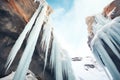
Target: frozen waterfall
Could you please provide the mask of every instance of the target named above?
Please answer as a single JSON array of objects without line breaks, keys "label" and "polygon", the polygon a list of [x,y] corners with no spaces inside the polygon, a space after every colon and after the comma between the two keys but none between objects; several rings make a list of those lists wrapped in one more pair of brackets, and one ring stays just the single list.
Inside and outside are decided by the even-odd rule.
[{"label": "frozen waterfall", "polygon": [[[75,78],[74,74],[72,70],[71,61],[70,59],[67,51],[63,49],[57,41],[56,36],[55,38],[54,33],[51,25],[49,21],[49,19],[47,15],[48,4],[47,3],[43,1],[44,3],[40,5],[34,14],[29,22],[28,22],[23,31],[18,38],[15,43],[9,54],[8,58],[7,59],[6,66],[5,64],[6,72],[7,72],[14,60],[17,54],[17,53],[21,47],[25,38],[28,37],[27,39],[27,43],[24,50],[21,58],[16,71],[14,76],[13,80],[24,80],[28,69],[34,52],[36,44],[40,35],[39,35],[42,30],[42,38],[40,44],[41,42],[41,48],[44,52],[45,54],[44,65],[43,74],[44,72],[47,64],[50,64],[51,70],[55,70],[53,71],[55,75],[55,79],[58,80],[65,80],[63,79],[71,80],[75,80]],[[52,41],[52,46],[50,54],[50,63],[46,62],[49,60],[47,59],[49,55],[48,56],[48,52],[50,48],[51,39]],[[43,30],[42,28],[43,26]],[[36,0],[35,1],[36,3]]]},{"label": "frozen waterfall", "polygon": [[[96,33],[91,43],[91,47],[93,52],[95,56],[101,64],[107,67],[113,78],[113,80],[119,80],[120,78],[120,17],[118,17],[114,19],[103,25],[100,25],[103,27],[100,27],[100,29],[96,31]],[[97,27],[99,26],[94,24],[95,27]],[[98,22],[99,24],[99,21]]]}]

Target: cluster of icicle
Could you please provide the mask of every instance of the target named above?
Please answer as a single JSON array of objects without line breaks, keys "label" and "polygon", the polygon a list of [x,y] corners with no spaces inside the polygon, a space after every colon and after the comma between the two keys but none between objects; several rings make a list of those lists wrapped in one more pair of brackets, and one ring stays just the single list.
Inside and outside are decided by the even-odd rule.
[{"label": "cluster of icicle", "polygon": [[[52,28],[49,22],[50,21],[45,19],[47,19],[46,17],[46,13],[48,4],[45,2],[41,4],[40,4],[38,8],[34,14],[29,22],[28,22],[23,31],[18,38],[15,43],[9,54],[5,67],[6,67],[6,72],[9,69],[17,53],[21,47],[21,45],[22,45],[25,38],[28,33],[29,35],[27,40],[27,44],[23,52],[23,54],[18,65],[17,69],[13,78],[13,80],[24,80],[28,69],[32,58],[32,56],[34,52],[35,48],[39,35],[39,34],[41,30],[41,28],[44,22],[46,22],[43,28],[43,36],[41,42],[42,48],[45,52],[45,61],[44,68],[43,72],[44,72],[47,62],[48,51],[50,43],[51,38],[51,34]],[[63,80],[64,75],[66,75],[68,80],[75,80],[75,77],[72,70],[71,64],[70,60],[71,61],[67,54],[67,52],[63,49],[62,48],[57,41],[54,35],[52,36],[54,36],[52,44],[52,49],[50,59],[50,63],[51,67],[54,71],[55,75],[55,79],[58,80]]]},{"label": "cluster of icicle", "polygon": [[65,80],[76,80],[74,74],[72,70],[71,63],[71,58],[70,60],[68,53],[67,55],[67,51],[63,49],[57,41],[55,37],[53,40],[52,47],[52,49],[50,61],[50,66],[51,64],[52,69],[54,69],[55,76],[56,80],[64,80],[64,78],[63,77],[67,78]]},{"label": "cluster of icicle", "polygon": [[96,24],[93,24],[93,27],[95,35],[91,43],[91,47],[93,52],[95,56],[101,64],[102,65],[107,67],[113,78],[113,80],[119,80],[120,78],[120,17],[116,17],[116,18],[112,20],[108,19],[105,19],[105,17],[97,15],[96,18]]}]

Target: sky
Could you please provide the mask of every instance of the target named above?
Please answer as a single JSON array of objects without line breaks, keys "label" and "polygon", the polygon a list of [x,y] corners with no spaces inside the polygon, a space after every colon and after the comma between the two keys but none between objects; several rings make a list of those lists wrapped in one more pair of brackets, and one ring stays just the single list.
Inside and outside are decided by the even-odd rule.
[{"label": "sky", "polygon": [[51,21],[53,25],[54,29],[55,32],[59,42],[63,45],[63,47],[67,48],[67,49],[71,54],[69,55],[73,56],[80,55],[80,56],[89,55],[90,52],[91,54],[91,52],[88,47],[87,44],[87,26],[85,22],[85,18],[88,16],[89,16],[101,13],[102,12],[104,7],[112,1],[114,0],[47,0],[48,4],[53,8],[53,12],[51,16]]}]

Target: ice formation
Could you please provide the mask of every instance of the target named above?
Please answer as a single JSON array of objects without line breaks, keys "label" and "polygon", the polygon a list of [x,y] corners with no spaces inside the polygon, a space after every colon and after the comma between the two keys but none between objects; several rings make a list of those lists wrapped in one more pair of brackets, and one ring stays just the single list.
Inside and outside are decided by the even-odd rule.
[{"label": "ice formation", "polygon": [[[97,30],[96,34],[93,39],[91,43],[92,50],[95,56],[102,65],[107,67],[111,74],[113,78],[113,80],[117,80],[120,79],[120,66],[119,68],[120,64],[120,30],[119,32],[120,28],[120,17],[116,17],[116,18],[110,21],[104,25],[101,24],[102,27],[98,30]],[[93,25],[96,26],[97,28],[97,25]],[[99,24],[99,19],[98,22]]]},{"label": "ice formation", "polygon": [[[68,80],[75,80],[75,78],[74,74],[72,70],[71,63],[71,61],[69,57],[67,52],[61,47],[57,41],[56,36],[55,38],[54,33],[50,24],[49,19],[47,14],[48,4],[45,2],[41,4],[40,5],[34,14],[31,19],[25,27],[23,31],[20,35],[13,47],[9,55],[5,66],[6,70],[7,71],[11,65],[17,53],[21,47],[26,36],[28,37],[27,39],[27,43],[24,50],[21,58],[16,71],[14,76],[13,80],[24,80],[28,69],[34,52],[36,44],[37,43],[40,32],[41,31],[42,31],[42,38],[40,44],[41,42],[41,47],[44,52],[45,52],[44,67],[43,74],[44,72],[47,64],[48,64],[47,60],[48,56],[48,52],[50,48],[50,43],[52,39],[52,46],[50,54],[50,64],[51,70],[54,70],[55,78],[57,80],[64,80],[66,78]],[[43,30],[40,29],[42,29],[43,26]],[[53,34],[53,35],[51,34],[52,32]]]}]

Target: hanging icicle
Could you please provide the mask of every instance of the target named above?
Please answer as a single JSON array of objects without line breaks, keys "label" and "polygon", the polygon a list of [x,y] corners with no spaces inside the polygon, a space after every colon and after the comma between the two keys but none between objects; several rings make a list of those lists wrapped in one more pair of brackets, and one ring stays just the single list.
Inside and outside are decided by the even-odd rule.
[{"label": "hanging icicle", "polygon": [[117,80],[120,79],[120,17],[119,17],[115,18],[115,19],[111,21],[100,29],[97,33],[93,39],[91,44],[92,50],[96,57],[99,61],[100,62],[105,64],[102,65],[105,65],[107,67],[111,74],[113,78],[113,80]]},{"label": "hanging icicle", "polygon": [[48,52],[50,44],[51,34],[51,30],[53,33],[53,36],[52,47],[50,59],[50,66],[53,71],[54,69],[55,79],[58,80],[64,80],[65,77],[66,79],[67,80],[75,80],[75,78],[74,74],[72,70],[71,63],[71,59],[70,59],[68,54],[67,51],[64,50],[57,41],[55,36],[54,35],[55,34],[52,30],[52,28],[49,22],[49,19],[48,21],[44,26],[43,30],[43,34],[42,37],[43,35],[41,42],[42,48],[45,52],[45,57],[44,70],[45,72],[45,68],[47,63]]},{"label": "hanging icicle", "polygon": [[52,69],[54,69],[55,77],[56,80],[64,80],[65,77],[66,79],[67,80],[75,80],[75,76],[72,70],[71,63],[71,61],[69,57],[67,52],[63,49],[62,48],[58,42],[57,41],[55,37],[54,38],[52,44],[52,50],[50,60],[50,64]]},{"label": "hanging icicle", "polygon": [[[27,33],[31,30],[30,34],[27,41],[27,44],[23,53],[23,55],[21,59],[16,72],[14,78],[14,80],[24,80],[26,73],[28,69],[29,65],[31,61],[31,60],[35,47],[39,34],[39,33],[41,29],[41,27],[43,23],[46,13],[47,9],[47,6],[45,2],[44,4],[43,4],[40,6],[39,7],[36,11],[32,18],[31,19],[25,27],[25,28],[18,39],[17,40],[11,51],[9,57],[8,55],[8,59],[5,67],[7,67],[6,71],[8,70],[16,55],[22,44],[24,39],[25,39]],[[32,26],[33,28],[31,31]]]},{"label": "hanging icicle", "polygon": [[40,5],[34,14],[29,22],[28,22],[23,31],[18,38],[15,43],[11,50],[7,59],[7,61],[5,67],[6,69],[7,67],[6,72],[8,70],[14,59],[19,49],[20,49],[23,42],[27,34],[27,32],[28,34],[31,29],[38,15],[42,8],[42,5]]},{"label": "hanging icicle", "polygon": [[102,14],[98,14],[94,16],[95,18],[95,20],[93,24],[92,23],[93,28],[92,26],[93,30],[93,32],[95,35],[97,31],[101,29],[104,25],[110,22],[112,20],[105,18]]},{"label": "hanging icicle", "polygon": [[44,20],[47,8],[47,6],[48,5],[44,4],[42,10],[39,15],[36,21],[34,26],[33,27],[32,31],[31,31],[27,41],[27,44],[24,51],[21,59],[15,74],[14,79],[15,80],[24,80],[26,74],[29,67],[29,65],[31,61],[32,57],[35,47],[35,46],[37,42],[37,41],[41,28],[42,25]]},{"label": "hanging icicle", "polygon": [[49,47],[51,38],[52,27],[51,26],[48,19],[48,17],[46,18],[48,21],[46,21],[44,26],[43,29],[43,33],[41,43],[42,47],[41,47],[45,53],[45,60],[43,73],[44,71],[47,63],[47,59]]}]

